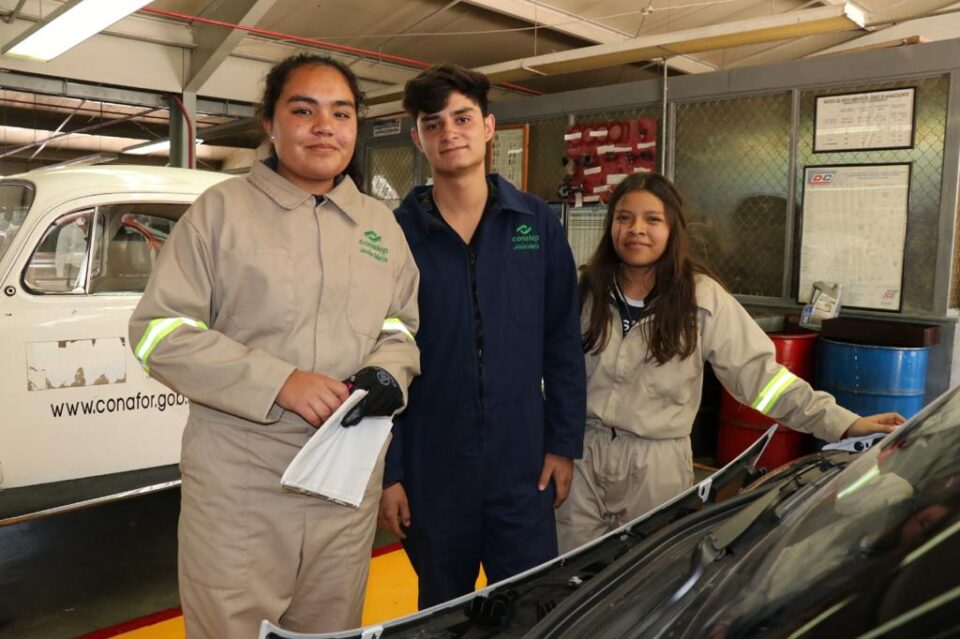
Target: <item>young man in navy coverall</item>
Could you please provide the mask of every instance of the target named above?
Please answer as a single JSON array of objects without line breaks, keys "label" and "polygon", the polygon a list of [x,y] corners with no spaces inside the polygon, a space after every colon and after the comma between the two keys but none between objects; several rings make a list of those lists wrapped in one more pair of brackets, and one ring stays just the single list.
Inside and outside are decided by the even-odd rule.
[{"label": "young man in navy coverall", "polygon": [[576,273],[572,254],[557,216],[539,199],[520,191],[496,174],[485,176],[486,145],[494,133],[494,117],[487,112],[488,78],[457,66],[428,68],[405,86],[404,107],[417,122],[411,136],[433,168],[434,186],[413,188],[396,212],[421,274],[419,300],[421,323],[417,336],[423,373],[410,387],[407,410],[396,420],[388,456],[380,514],[380,525],[400,536],[419,578],[419,605],[422,609],[472,591],[482,563],[490,583],[505,579],[558,555],[554,510],[566,498],[572,477],[573,459],[581,456],[585,417],[585,371],[579,331]]}]

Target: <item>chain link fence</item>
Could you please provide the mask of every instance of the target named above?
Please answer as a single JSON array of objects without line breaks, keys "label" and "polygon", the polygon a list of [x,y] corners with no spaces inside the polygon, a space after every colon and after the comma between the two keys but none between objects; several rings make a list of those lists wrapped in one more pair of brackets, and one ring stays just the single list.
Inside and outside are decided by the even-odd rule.
[{"label": "chain link fence", "polygon": [[381,200],[391,209],[396,208],[409,191],[414,185],[416,150],[409,141],[405,146],[381,146],[368,149],[367,156],[368,194]]},{"label": "chain link fence", "polygon": [[558,201],[557,191],[564,176],[563,164],[566,150],[564,136],[567,126],[567,117],[530,120],[528,173],[527,188],[529,192],[547,201]]},{"label": "chain link fence", "polygon": [[733,293],[770,297],[783,297],[784,258],[790,158],[791,98],[789,93],[678,104],[676,110],[674,168],[675,183],[685,196],[692,252],[703,261]]}]

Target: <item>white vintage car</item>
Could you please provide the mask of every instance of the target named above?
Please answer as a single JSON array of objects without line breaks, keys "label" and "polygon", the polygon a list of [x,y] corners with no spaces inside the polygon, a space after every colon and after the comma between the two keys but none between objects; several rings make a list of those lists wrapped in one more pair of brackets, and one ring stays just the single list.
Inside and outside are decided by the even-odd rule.
[{"label": "white vintage car", "polygon": [[[107,475],[123,478],[118,487],[144,483],[132,475],[165,466],[174,471],[187,410],[186,399],[147,377],[132,354],[127,338],[127,321],[144,288],[158,254],[175,223],[202,191],[229,176],[201,171],[154,167],[116,166],[41,170],[0,180],[0,518],[30,510],[26,487]],[[78,500],[110,491],[110,484],[101,480],[97,488],[77,493]],[[71,499],[69,495],[37,501],[37,507],[56,506]],[[3,495],[17,494],[16,506],[4,505]]]}]

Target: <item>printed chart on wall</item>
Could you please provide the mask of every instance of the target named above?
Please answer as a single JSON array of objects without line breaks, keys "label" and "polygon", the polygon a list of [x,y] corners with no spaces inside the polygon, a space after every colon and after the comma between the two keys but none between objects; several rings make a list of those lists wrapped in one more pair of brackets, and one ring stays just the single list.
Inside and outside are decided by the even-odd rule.
[{"label": "printed chart on wall", "polygon": [[816,105],[814,151],[818,153],[848,150],[909,148],[913,146],[916,89],[911,87],[902,89],[817,97]]},{"label": "printed chart on wall", "polygon": [[799,301],[806,304],[815,281],[838,282],[842,287],[842,306],[895,311],[900,310],[901,300],[910,175],[910,164],[879,164],[868,165],[805,167],[804,178],[802,244],[800,264]]}]

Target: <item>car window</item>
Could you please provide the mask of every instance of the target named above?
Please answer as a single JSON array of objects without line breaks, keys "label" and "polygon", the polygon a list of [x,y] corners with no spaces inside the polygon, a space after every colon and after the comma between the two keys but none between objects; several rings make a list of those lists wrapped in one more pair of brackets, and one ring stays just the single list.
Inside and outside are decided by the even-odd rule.
[{"label": "car window", "polygon": [[94,224],[95,210],[89,209],[68,214],[60,217],[47,229],[29,261],[23,276],[24,287],[32,293],[58,294],[76,294],[83,293],[88,271],[88,249],[92,236],[91,229]]},{"label": "car window", "polygon": [[23,223],[34,197],[34,190],[26,184],[13,182],[9,183],[0,182],[0,258],[2,258],[5,252],[12,244],[13,240]]},{"label": "car window", "polygon": [[26,290],[38,294],[68,294],[134,292],[143,291],[162,248],[178,219],[189,206],[185,204],[127,203],[109,205],[70,213],[59,218],[48,228],[33,254],[24,272],[23,283]]},{"label": "car window", "polygon": [[184,204],[144,204],[101,205],[98,216],[102,220],[103,238],[94,249],[93,262],[96,266],[91,276],[90,293],[123,292],[143,292],[161,250],[178,219],[188,207]]}]

